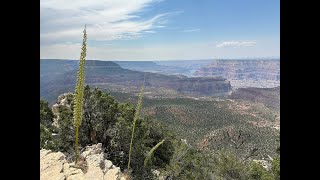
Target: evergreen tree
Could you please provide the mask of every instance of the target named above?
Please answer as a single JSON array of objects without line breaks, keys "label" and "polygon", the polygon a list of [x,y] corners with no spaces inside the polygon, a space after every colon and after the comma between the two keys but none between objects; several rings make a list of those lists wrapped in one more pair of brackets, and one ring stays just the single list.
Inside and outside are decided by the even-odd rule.
[{"label": "evergreen tree", "polygon": [[43,148],[53,148],[52,136],[53,126],[52,128],[53,118],[54,116],[51,109],[49,107],[47,102],[43,100],[40,100],[40,149]]},{"label": "evergreen tree", "polygon": [[48,102],[44,101],[45,100],[40,100],[40,124],[47,126],[51,126],[51,125],[53,122],[53,118],[54,116],[51,109],[49,107]]}]

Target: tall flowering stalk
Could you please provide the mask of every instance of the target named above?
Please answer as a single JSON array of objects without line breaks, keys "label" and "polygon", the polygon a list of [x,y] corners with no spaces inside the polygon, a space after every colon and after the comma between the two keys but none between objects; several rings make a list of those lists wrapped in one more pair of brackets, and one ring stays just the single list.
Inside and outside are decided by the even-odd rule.
[{"label": "tall flowering stalk", "polygon": [[83,41],[81,50],[80,61],[79,66],[77,74],[77,83],[75,88],[75,92],[74,101],[75,102],[73,116],[74,116],[75,136],[75,163],[77,163],[79,155],[78,154],[78,147],[79,125],[80,127],[82,121],[83,109],[82,110],[83,104],[84,82],[85,74],[85,70],[86,50],[86,39],[87,41],[86,26],[84,30]]},{"label": "tall flowering stalk", "polygon": [[128,172],[130,169],[130,165],[131,159],[132,149],[134,134],[135,129],[136,125],[136,122],[139,118],[140,112],[142,105],[142,100],[144,89],[144,85],[141,89],[139,96],[138,101],[136,108],[135,114],[133,122],[132,130],[132,134],[131,139],[129,153],[128,168]]}]

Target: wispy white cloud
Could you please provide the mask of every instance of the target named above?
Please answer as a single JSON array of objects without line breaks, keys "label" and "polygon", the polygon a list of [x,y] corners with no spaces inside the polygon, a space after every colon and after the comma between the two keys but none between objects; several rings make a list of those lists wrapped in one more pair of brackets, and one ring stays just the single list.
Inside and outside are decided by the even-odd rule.
[{"label": "wispy white cloud", "polygon": [[200,31],[200,29],[189,29],[185,30],[182,30],[182,32],[193,32]]},{"label": "wispy white cloud", "polygon": [[156,33],[156,31],[151,31],[147,30],[149,31],[143,31],[146,33]]},{"label": "wispy white cloud", "polygon": [[257,43],[254,41],[227,41],[220,43],[215,46],[219,48],[226,47],[246,47],[253,46]]},{"label": "wispy white cloud", "polygon": [[86,23],[89,40],[102,41],[125,39],[133,39],[141,37],[145,33],[153,33],[155,29],[165,27],[168,18],[173,15],[181,13],[182,12],[168,12],[154,15],[143,19],[142,14],[150,5],[161,2],[163,0],[90,0],[78,0],[68,3],[64,0],[40,0],[40,37],[42,45],[51,44],[55,44],[68,41],[69,42],[81,41],[83,27]]}]

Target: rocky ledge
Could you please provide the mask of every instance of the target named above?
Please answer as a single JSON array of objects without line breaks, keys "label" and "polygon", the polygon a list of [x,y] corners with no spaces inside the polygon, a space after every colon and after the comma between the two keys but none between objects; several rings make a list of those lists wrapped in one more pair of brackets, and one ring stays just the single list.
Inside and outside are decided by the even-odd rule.
[{"label": "rocky ledge", "polygon": [[86,147],[85,151],[80,154],[79,162],[75,165],[74,163],[70,163],[66,160],[66,156],[61,152],[52,152],[51,150],[41,149],[40,152],[40,179],[43,180],[126,180],[125,176],[121,172],[119,167],[114,166],[110,160],[104,159],[104,154],[102,148],[102,144],[98,142],[98,144]]}]

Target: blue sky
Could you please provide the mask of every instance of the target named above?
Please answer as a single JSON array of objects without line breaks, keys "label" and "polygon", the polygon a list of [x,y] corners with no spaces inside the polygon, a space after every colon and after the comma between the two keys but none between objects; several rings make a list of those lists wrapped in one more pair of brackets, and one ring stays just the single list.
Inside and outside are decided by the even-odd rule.
[{"label": "blue sky", "polygon": [[78,0],[71,3],[64,0],[40,0],[40,58],[78,59],[80,55],[80,47],[84,24],[87,24],[88,40],[88,47],[87,58],[105,60],[166,60],[229,58],[280,57],[280,4],[279,0],[190,0]]}]

